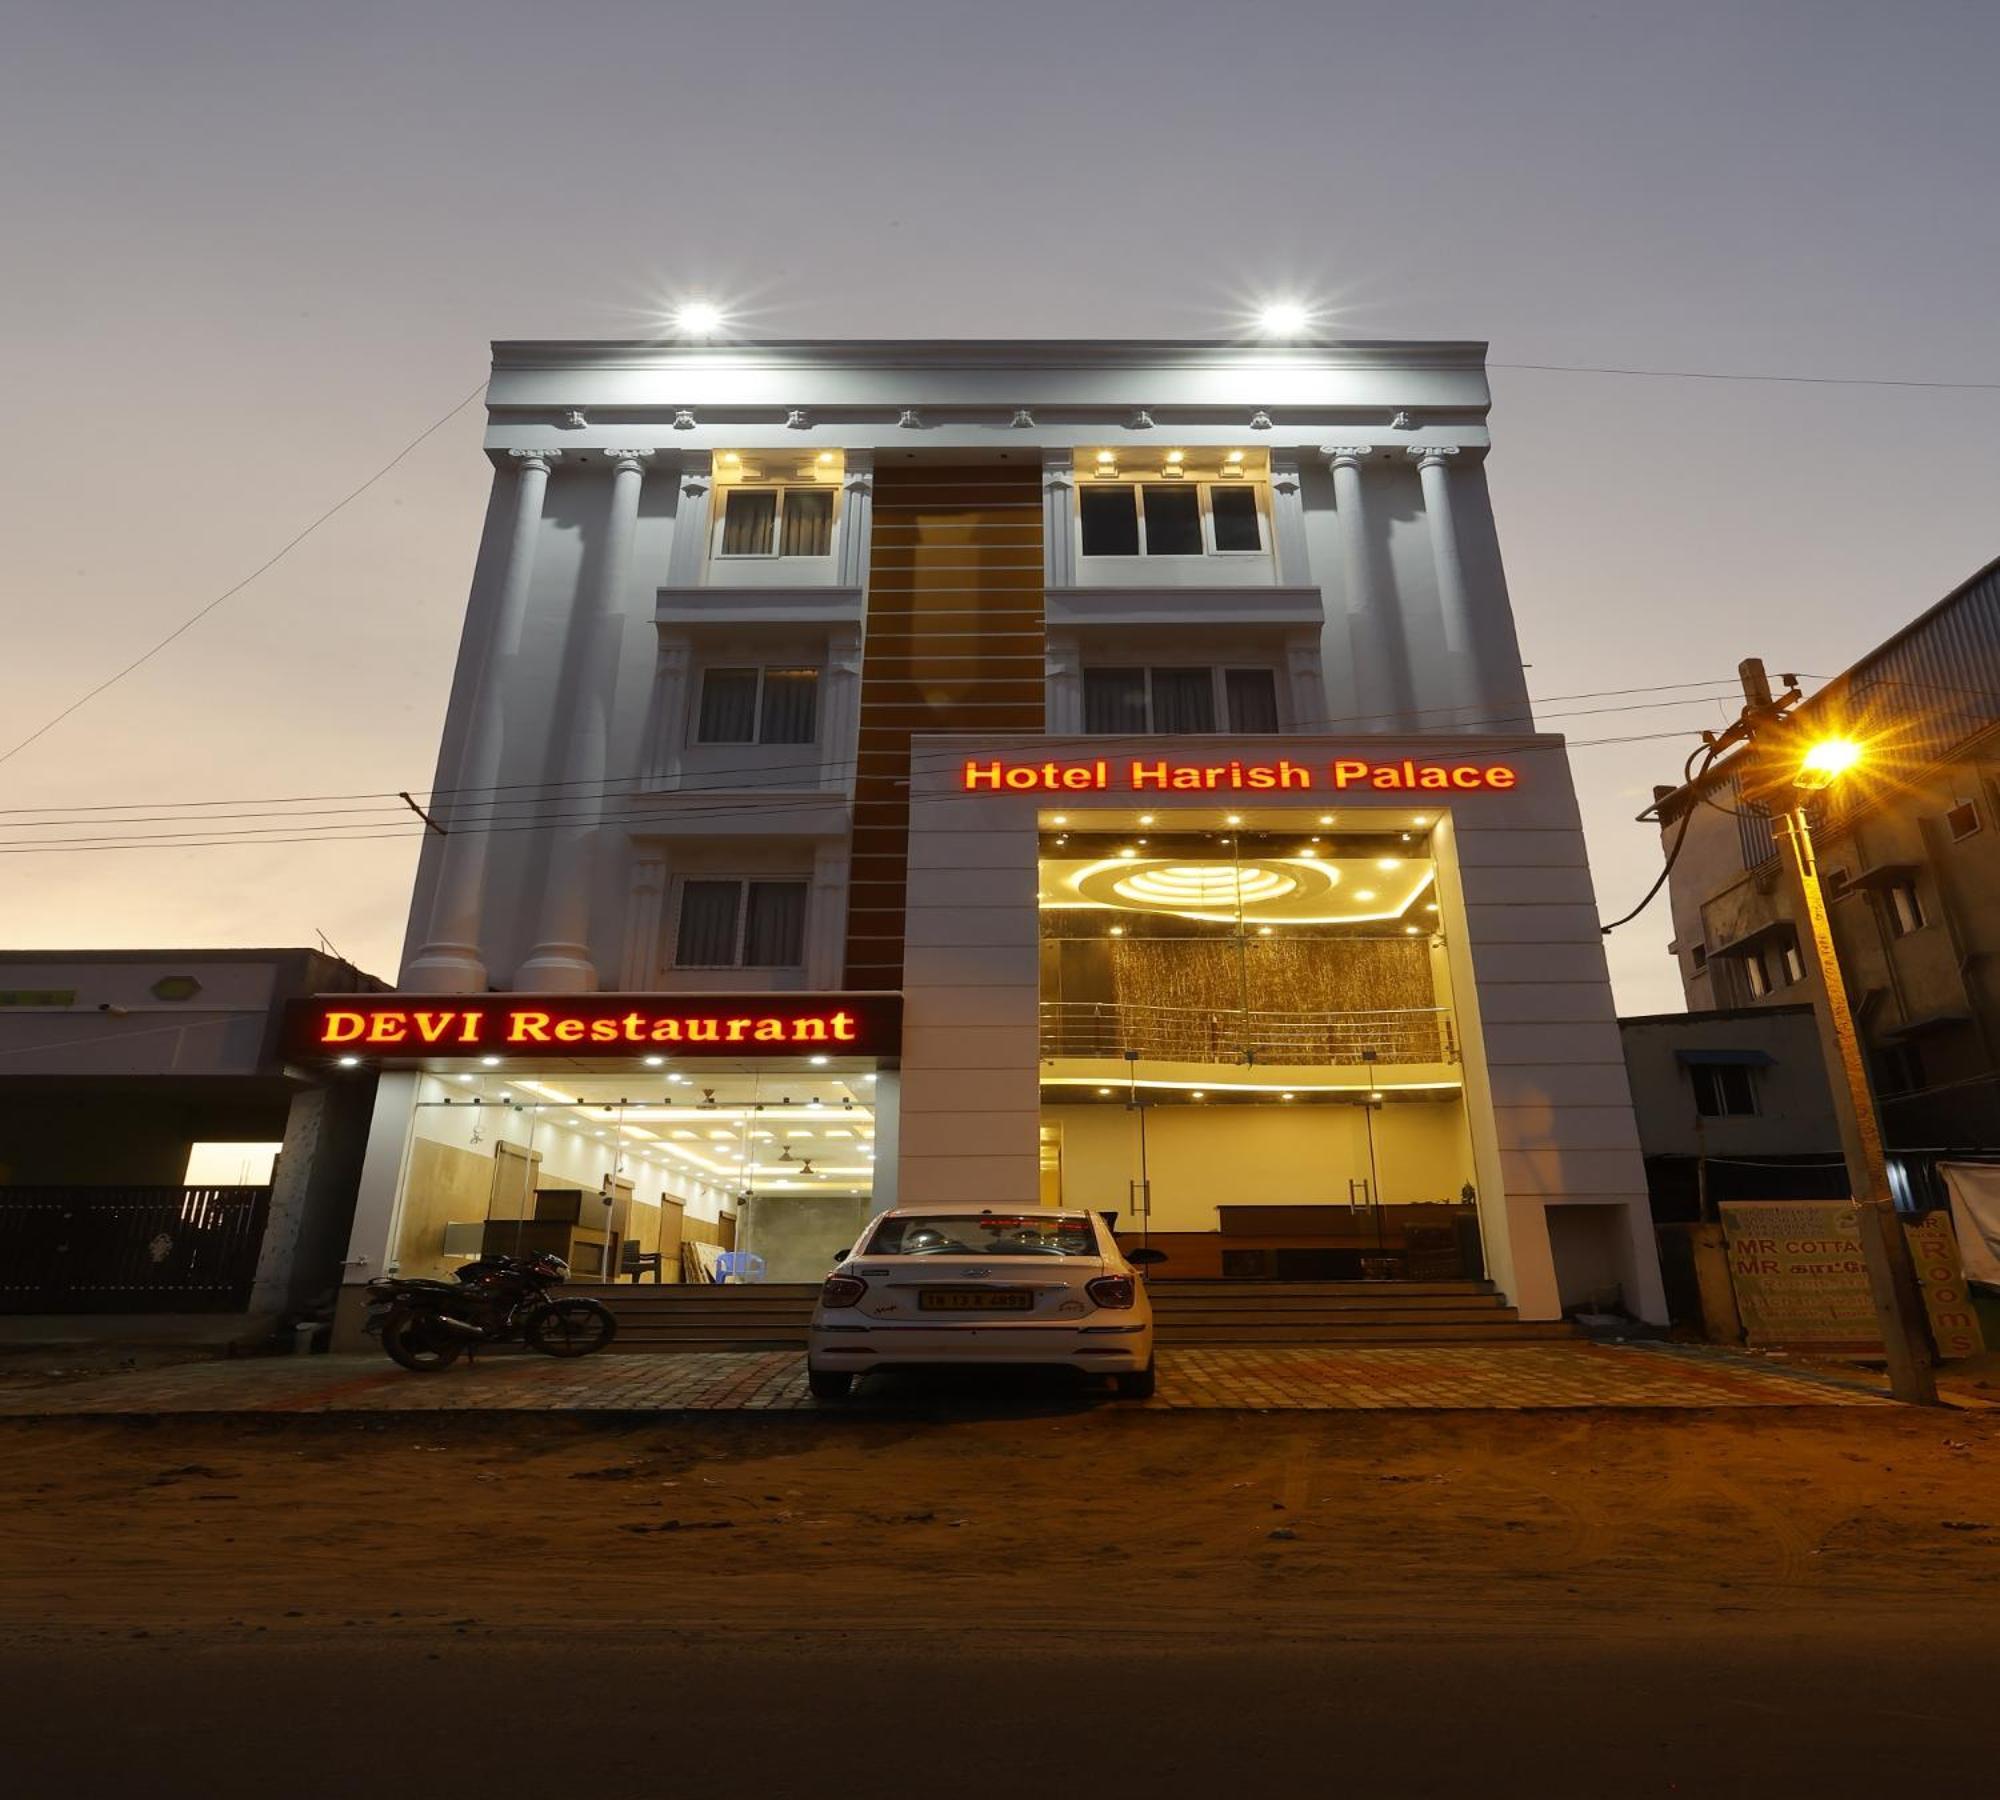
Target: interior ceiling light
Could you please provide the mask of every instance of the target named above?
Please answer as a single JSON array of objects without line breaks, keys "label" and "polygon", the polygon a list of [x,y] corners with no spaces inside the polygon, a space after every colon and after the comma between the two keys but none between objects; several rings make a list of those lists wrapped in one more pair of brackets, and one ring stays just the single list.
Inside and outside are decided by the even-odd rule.
[{"label": "interior ceiling light", "polygon": [[1186,907],[1197,906],[1215,907],[1240,902],[1270,901],[1295,892],[1300,882],[1284,871],[1259,864],[1151,865],[1113,881],[1113,890],[1123,898],[1154,906]]},{"label": "interior ceiling light", "polygon": [[1151,826],[1155,821],[1155,815],[1151,814],[1141,814],[1138,819],[1138,823],[1144,826]]},{"label": "interior ceiling light", "polygon": [[1245,459],[1245,453],[1240,450],[1234,450],[1227,453],[1226,462],[1231,465],[1241,465]]},{"label": "interior ceiling light", "polygon": [[1390,857],[1378,859],[1375,866],[1379,871],[1389,872],[1401,867],[1401,861],[1397,858]]},{"label": "interior ceiling light", "polygon": [[1374,890],[1356,890],[1352,897],[1357,902],[1371,902],[1377,897]]}]

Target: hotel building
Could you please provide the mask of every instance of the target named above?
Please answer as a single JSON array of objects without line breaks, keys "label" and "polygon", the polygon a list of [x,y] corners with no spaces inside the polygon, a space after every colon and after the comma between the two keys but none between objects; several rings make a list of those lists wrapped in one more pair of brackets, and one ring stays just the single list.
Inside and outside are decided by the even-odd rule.
[{"label": "hotel building", "polygon": [[378,1098],[346,1271],[349,1293],[385,1269],[438,1273],[485,1243],[549,1243],[585,1272],[645,1267],[815,1281],[874,1209],[918,1202],[1088,1206],[1169,1253],[1156,1278],[1489,1280],[1530,1320],[1615,1292],[1635,1316],[1662,1317],[1643,1171],[1564,742],[1532,723],[1485,480],[1489,392],[1477,343],[872,342],[693,345],[527,342],[496,345],[486,447],[494,472],[395,996],[302,1009],[293,1053],[379,1070]]}]

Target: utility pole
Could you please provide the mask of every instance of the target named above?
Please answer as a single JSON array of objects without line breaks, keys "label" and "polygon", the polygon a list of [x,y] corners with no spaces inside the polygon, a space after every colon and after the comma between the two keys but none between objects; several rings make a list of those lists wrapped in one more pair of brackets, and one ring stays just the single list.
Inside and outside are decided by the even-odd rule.
[{"label": "utility pole", "polygon": [[1788,715],[1800,696],[1790,677],[1785,695],[1774,699],[1761,659],[1751,658],[1738,666],[1746,704],[1739,722],[1714,740],[1719,748],[1736,738],[1747,741],[1756,760],[1752,780],[1774,817],[1798,904],[1798,926],[1810,940],[1814,989],[1813,1008],[1857,1218],[1877,1324],[1882,1335],[1893,1396],[1909,1404],[1937,1405],[1933,1354],[1912,1256],[1893,1202],[1877,1111],[1833,939],[1803,796],[1830,786],[1860,755],[1851,743],[1803,745]]}]

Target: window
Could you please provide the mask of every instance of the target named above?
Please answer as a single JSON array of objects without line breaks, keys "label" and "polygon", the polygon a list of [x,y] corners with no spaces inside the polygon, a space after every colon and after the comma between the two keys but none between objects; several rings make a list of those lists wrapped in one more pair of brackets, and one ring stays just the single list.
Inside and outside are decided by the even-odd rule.
[{"label": "window", "polygon": [[1697,942],[1690,949],[1691,964],[1694,974],[1700,975],[1706,972],[1708,963],[1708,951],[1705,942]]},{"label": "window", "polygon": [[1982,822],[1977,803],[1973,801],[1965,801],[1952,806],[1944,816],[1948,831],[1954,842],[1961,842],[1980,831]]},{"label": "window", "polygon": [[1748,987],[1753,998],[1763,998],[1771,992],[1770,974],[1761,951],[1744,957],[1742,961]]},{"label": "window", "polygon": [[1784,976],[1784,984],[1788,986],[1797,984],[1805,979],[1805,966],[1800,946],[1795,939],[1788,939],[1781,946],[1780,955]]},{"label": "window", "polygon": [[732,487],[724,490],[723,518],[717,552],[721,557],[824,557],[831,553],[834,496],[831,489],[814,487],[772,488]]},{"label": "window", "polygon": [[1197,734],[1221,730],[1233,733],[1275,733],[1279,728],[1276,675],[1271,669],[1245,668],[1170,667],[1166,668],[1086,668],[1083,672],[1084,732],[1094,735]]},{"label": "window", "polygon": [[807,882],[800,880],[688,879],[681,884],[674,962],[677,968],[798,967],[803,961]]},{"label": "window", "polygon": [[1925,1076],[1920,1053],[1913,1043],[1879,1046],[1870,1053],[1877,1093],[1909,1094],[1925,1087]]},{"label": "window", "polygon": [[792,667],[711,668],[703,671],[694,740],[699,744],[812,744],[816,737],[817,669]]},{"label": "window", "polygon": [[1756,1114],[1754,1073],[1749,1066],[1730,1064],[1698,1064],[1690,1067],[1697,1114],[1705,1118]]},{"label": "window", "polygon": [[1256,487],[1233,484],[1227,486],[1188,482],[1122,483],[1079,486],[1078,501],[1082,554],[1086,557],[1184,557],[1261,553],[1265,548],[1261,508]]},{"label": "window", "polygon": [[1900,937],[1911,934],[1926,924],[1926,917],[1914,880],[1902,879],[1891,882],[1884,891],[1884,903],[1893,935]]}]

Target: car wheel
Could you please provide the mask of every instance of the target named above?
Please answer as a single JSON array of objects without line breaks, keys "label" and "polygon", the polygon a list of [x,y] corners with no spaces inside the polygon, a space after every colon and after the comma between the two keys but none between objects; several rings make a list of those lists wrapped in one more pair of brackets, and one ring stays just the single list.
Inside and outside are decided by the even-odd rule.
[{"label": "car wheel", "polygon": [[1148,1365],[1141,1371],[1117,1374],[1114,1378],[1116,1392],[1121,1399],[1148,1399],[1154,1396],[1156,1388],[1156,1367],[1150,1360]]},{"label": "car wheel", "polygon": [[854,1380],[852,1372],[808,1370],[808,1390],[814,1398],[826,1400],[839,1400],[849,1396]]}]

